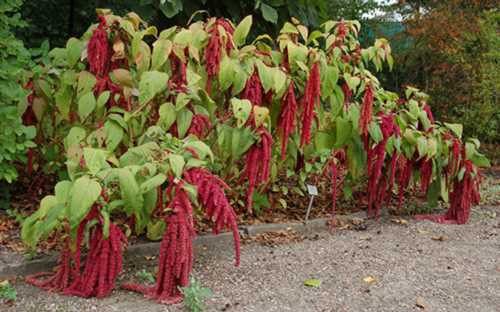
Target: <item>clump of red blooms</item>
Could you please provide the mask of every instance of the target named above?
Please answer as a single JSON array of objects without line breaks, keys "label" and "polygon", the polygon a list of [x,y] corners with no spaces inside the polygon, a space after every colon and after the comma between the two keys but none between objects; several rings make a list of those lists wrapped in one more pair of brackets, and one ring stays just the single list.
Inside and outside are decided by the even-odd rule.
[{"label": "clump of red blooms", "polygon": [[279,119],[278,124],[278,128],[281,134],[281,157],[283,161],[286,156],[287,145],[290,135],[294,132],[295,128],[295,121],[297,109],[297,104],[295,94],[293,81],[291,81],[288,90],[284,95],[281,101],[281,110]]},{"label": "clump of red blooms", "polygon": [[[236,266],[240,261],[240,240],[236,220],[236,215],[223,190],[229,187],[221,179],[202,168],[192,168],[184,172],[182,181],[174,184],[174,178],[169,179],[170,184],[163,194],[160,186],[158,196],[157,213],[164,213],[166,207],[171,209],[171,214],[164,217],[167,227],[160,246],[159,265],[156,284],[151,287],[135,284],[124,284],[121,288],[143,293],[147,297],[154,299],[161,303],[171,304],[181,302],[183,297],[178,288],[189,286],[189,276],[192,270],[193,258],[192,240],[195,236],[193,209],[191,202],[185,188],[185,182],[195,186],[200,204],[206,209],[206,217],[214,222],[213,231],[216,235],[225,227],[232,229],[235,246]],[[163,207],[163,195],[170,199],[170,203]]]},{"label": "clump of red blooms", "polygon": [[250,101],[252,105],[256,105],[261,106],[263,102],[263,95],[264,91],[261,82],[257,69],[255,69],[253,73],[247,81],[244,89],[241,96],[242,99],[246,99]]},{"label": "clump of red blooms", "polygon": [[320,76],[319,65],[316,61],[312,66],[306,85],[303,98],[301,103],[302,105],[302,114],[301,112],[302,126],[300,144],[301,147],[305,145],[310,143],[311,138],[311,134],[312,122],[315,116],[315,110],[314,112],[315,105],[319,105],[320,99]]},{"label": "clump of red blooms", "polygon": [[205,115],[201,114],[195,114],[192,119],[191,124],[187,132],[188,134],[192,134],[198,137],[199,138],[204,138],[207,134],[209,130],[211,127],[211,123],[209,117]]},{"label": "clump of red blooms", "polygon": [[330,169],[331,179],[332,208],[331,213],[333,219],[335,220],[336,214],[336,205],[338,194],[338,189],[343,181],[344,172],[346,168],[346,157],[345,150],[341,149],[342,150],[337,150],[332,152],[332,158],[328,161],[326,169]]},{"label": "clump of red blooms", "polygon": [[[113,60],[112,55],[111,46],[109,42],[107,30],[108,28],[105,17],[99,16],[100,23],[93,33],[88,43],[87,50],[87,57],[90,72],[96,76],[97,81],[94,87],[94,92],[95,96],[98,96],[105,91],[110,91],[110,95],[108,103],[109,108],[117,105],[129,111],[131,110],[131,102],[129,98],[128,101],[122,93],[122,89],[116,84],[112,82],[109,76],[110,69],[116,69],[120,66],[128,67],[128,62],[126,60]],[[118,103],[116,100],[118,97]]]},{"label": "clump of red blooms", "polygon": [[[387,184],[391,185],[394,179],[395,170],[391,169],[391,174],[388,182],[386,175],[381,174],[386,155],[386,146],[389,138],[394,135],[396,136],[400,136],[400,130],[394,119],[394,115],[390,113],[386,114],[382,112],[378,113],[380,120],[380,125],[383,139],[372,147],[367,144],[364,146],[367,150],[367,172],[369,176],[368,183],[368,210],[367,214],[369,217],[378,216],[380,211],[381,206],[384,200],[387,189]],[[395,166],[395,155],[392,155],[391,166]]]},{"label": "clump of red blooms", "polygon": [[[59,292],[66,295],[70,295],[82,297],[94,297],[101,298],[109,295],[115,287],[115,282],[118,275],[122,270],[122,255],[123,249],[127,242],[126,236],[122,232],[119,227],[112,223],[109,223],[109,232],[106,238],[104,234],[104,220],[100,212],[101,206],[95,204],[90,212],[80,224],[77,230],[76,244],[76,248],[72,248],[72,243],[69,236],[65,239],[64,245],[59,258],[59,265],[54,273],[44,272],[29,276],[25,279],[28,283],[46,290]],[[80,267],[81,259],[81,247],[83,242],[85,229],[89,223],[96,221],[89,230],[89,247],[85,262],[83,272]],[[49,278],[43,279],[39,279],[44,276],[50,276]]]},{"label": "clump of red blooms", "polygon": [[[224,48],[228,54],[234,47],[232,39],[232,36],[234,32],[234,28],[232,26],[228,21],[223,18],[219,18],[213,23],[208,31],[210,38],[204,54],[205,60],[205,66],[207,73],[208,77],[207,82],[207,90],[210,94],[211,86],[211,80],[218,74],[222,57],[222,53]],[[224,39],[219,28],[220,26],[224,29],[226,36],[226,41],[224,47]]]},{"label": "clump of red blooms", "polygon": [[172,73],[172,75],[169,81],[169,85],[171,90],[175,90],[178,92],[186,92],[187,78],[187,68],[186,63],[181,60],[175,53],[171,53],[169,57]]},{"label": "clump of red blooms", "polygon": [[[156,300],[161,303],[172,304],[181,302],[183,297],[178,287],[188,286],[189,282],[189,275],[192,270],[193,258],[193,251],[192,240],[195,235],[194,225],[192,213],[193,209],[187,193],[184,188],[183,181],[176,184],[171,183],[165,191],[165,195],[170,198],[170,202],[167,207],[172,210],[172,214],[164,217],[167,228],[162,239],[160,246],[158,269],[156,284],[151,287],[135,284],[123,284],[122,288],[129,290],[143,293],[146,297]],[[163,208],[161,204],[159,202],[159,208]],[[173,178],[169,180],[173,183]]]},{"label": "clump of red blooms", "polygon": [[359,124],[362,136],[366,138],[368,134],[368,126],[372,119],[373,111],[373,105],[374,99],[373,88],[371,84],[367,84],[365,91],[365,92],[361,109]]},{"label": "clump of red blooms", "polygon": [[256,186],[260,185],[267,182],[269,178],[271,156],[273,140],[271,135],[266,128],[261,125],[256,131],[259,137],[259,141],[253,144],[246,154],[245,161],[245,166],[243,171],[240,176],[240,181],[247,179],[249,183],[246,197],[246,204],[248,212],[252,212],[253,198],[253,194]]},{"label": "clump of red blooms", "polygon": [[207,169],[197,167],[187,170],[184,174],[184,179],[189,183],[196,186],[198,193],[198,198],[201,204],[206,210],[205,214],[208,219],[214,222],[213,227],[213,234],[219,234],[224,227],[226,227],[232,230],[235,247],[235,251],[236,259],[235,263],[237,267],[240,262],[240,239],[236,219],[236,215],[224,192],[225,189],[229,189],[229,187],[223,180],[209,172]]}]

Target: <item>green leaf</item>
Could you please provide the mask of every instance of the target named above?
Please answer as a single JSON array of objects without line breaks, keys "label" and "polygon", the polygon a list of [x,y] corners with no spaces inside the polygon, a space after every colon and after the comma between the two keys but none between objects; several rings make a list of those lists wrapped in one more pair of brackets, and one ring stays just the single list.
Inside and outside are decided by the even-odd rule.
[{"label": "green leaf", "polygon": [[163,174],[159,173],[161,174],[156,175],[153,177],[147,180],[140,185],[140,192],[142,193],[146,193],[156,188],[164,183],[167,177]]},{"label": "green leaf", "polygon": [[167,103],[163,103],[159,108],[159,119],[158,123],[164,130],[168,131],[176,119],[176,111],[175,107],[172,103],[168,102]]},{"label": "green leaf", "polygon": [[154,241],[161,240],[163,236],[163,234],[166,228],[166,223],[162,220],[155,221],[157,222],[147,224],[147,233],[146,235],[148,239]]},{"label": "green leaf", "polygon": [[67,60],[67,64],[70,68],[76,65],[80,58],[82,49],[83,47],[83,43],[79,40],[75,38],[70,38],[67,43],[66,46]]},{"label": "green leaf", "polygon": [[252,25],[252,17],[253,16],[249,15],[248,16],[244,18],[236,28],[233,34],[233,38],[234,42],[237,47],[242,46],[245,42],[248,34]]},{"label": "green leaf", "polygon": [[383,140],[383,135],[379,125],[375,122],[373,121],[369,123],[368,130],[370,137],[376,142],[374,143],[378,143]]},{"label": "green leaf", "polygon": [[419,158],[423,158],[427,153],[427,139],[424,137],[422,136],[417,139],[417,149],[419,154]]},{"label": "green leaf", "polygon": [[120,186],[121,197],[125,202],[124,209],[125,207],[125,213],[129,216],[133,214],[138,215],[142,211],[143,205],[144,200],[141,194],[139,186],[133,174],[129,168],[123,168],[118,170],[118,175]]},{"label": "green leaf", "polygon": [[96,106],[96,100],[92,91],[83,95],[78,102],[78,111],[80,118],[82,121],[86,119],[94,110]]},{"label": "green leaf", "polygon": [[108,101],[110,97],[110,91],[105,91],[101,93],[98,98],[97,101],[96,105],[98,109],[104,107],[105,105]]},{"label": "green leaf", "polygon": [[321,280],[317,279],[308,279],[304,281],[304,285],[310,287],[316,287],[314,288],[320,287],[321,283]]},{"label": "green leaf", "polygon": [[335,147],[339,148],[346,144],[350,138],[351,137],[352,129],[351,123],[349,121],[342,118],[337,118],[336,121],[336,138]]},{"label": "green leaf", "polygon": [[115,122],[111,120],[109,120],[105,122],[104,127],[104,131],[106,136],[105,141],[107,150],[111,152],[115,150],[117,146],[121,143],[122,140],[124,135],[124,131],[122,127],[120,126]]},{"label": "green leaf", "polygon": [[233,114],[237,120],[237,126],[241,128],[247,121],[250,116],[252,108],[252,105],[250,101],[245,99],[241,100],[236,98],[232,98],[230,102],[232,106]]},{"label": "green leaf", "polygon": [[214,160],[214,156],[209,146],[203,142],[202,141],[194,140],[195,141],[190,141],[186,142],[183,146],[183,148],[193,148],[196,152],[201,160],[206,159],[207,155],[212,162]]},{"label": "green leaf", "polygon": [[105,168],[109,168],[109,164],[106,161],[109,152],[100,149],[90,148],[87,147],[83,149],[83,153],[86,167],[89,171],[93,175],[97,174],[100,170]]},{"label": "green leaf", "polygon": [[444,125],[449,129],[459,138],[463,137],[462,136],[463,130],[463,125],[461,124],[450,123],[444,122]]},{"label": "green leaf", "polygon": [[167,73],[155,71],[149,71],[142,74],[141,80],[139,84],[139,103],[144,104],[150,101],[159,93],[165,90],[167,86],[167,82],[169,77]]},{"label": "green leaf", "polygon": [[276,10],[272,7],[264,3],[261,3],[260,8],[262,14],[264,19],[269,22],[276,24],[278,20],[278,14]]},{"label": "green leaf", "polygon": [[182,175],[185,163],[185,162],[184,158],[180,155],[174,154],[170,154],[168,157],[169,163],[172,170],[174,174],[179,179]]},{"label": "green leaf", "polygon": [[85,217],[94,203],[96,202],[100,195],[102,190],[101,186],[97,181],[93,180],[86,176],[82,176],[75,181],[73,186],[70,192],[70,204],[69,208],[68,215],[70,222],[72,228],[76,228],[79,224],[81,220]]},{"label": "green leaf", "polygon": [[272,68],[268,67],[264,63],[259,61],[257,64],[258,72],[261,82],[265,92],[268,92],[274,85],[275,79],[274,77]]},{"label": "green leaf", "polygon": [[86,132],[84,128],[77,126],[71,128],[67,136],[64,140],[64,146],[67,151],[72,145],[79,144],[86,136]]},{"label": "green leaf", "polygon": [[154,70],[160,70],[160,69],[163,65],[167,61],[172,49],[172,42],[168,40],[164,39],[160,39],[153,43],[152,62],[151,69]]},{"label": "green leaf", "polygon": [[182,110],[178,112],[176,118],[178,134],[179,134],[179,138],[183,138],[187,132],[190,126],[192,121],[193,113],[188,109],[182,109]]}]

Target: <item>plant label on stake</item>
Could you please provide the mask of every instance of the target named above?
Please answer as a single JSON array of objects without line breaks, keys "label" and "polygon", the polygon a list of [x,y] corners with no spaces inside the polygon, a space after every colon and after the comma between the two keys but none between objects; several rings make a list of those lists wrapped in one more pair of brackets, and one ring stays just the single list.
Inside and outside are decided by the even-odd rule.
[{"label": "plant label on stake", "polygon": [[306,221],[308,220],[312,206],[313,201],[314,197],[318,195],[318,191],[316,186],[308,184],[306,184],[307,189],[308,193],[310,196],[310,198],[306,213],[305,220]]}]

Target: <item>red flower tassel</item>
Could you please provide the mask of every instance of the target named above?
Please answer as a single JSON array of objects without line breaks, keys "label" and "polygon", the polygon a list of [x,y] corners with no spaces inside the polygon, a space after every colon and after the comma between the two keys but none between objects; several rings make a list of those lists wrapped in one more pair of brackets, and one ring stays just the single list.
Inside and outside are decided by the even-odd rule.
[{"label": "red flower tassel", "polygon": [[303,110],[302,113],[302,128],[300,144],[301,148],[305,144],[309,144],[311,139],[311,135],[312,121],[315,115],[314,108],[317,103],[319,106],[320,98],[320,74],[319,67],[318,63],[314,63],[311,69],[310,74],[308,80],[306,84],[304,97],[302,99]]},{"label": "red flower tassel", "polygon": [[291,80],[288,91],[283,97],[281,101],[281,109],[280,116],[278,124],[278,128],[281,133],[281,157],[283,161],[286,156],[287,145],[290,135],[294,132],[295,126],[295,121],[297,109],[297,104],[295,96],[293,80],[292,82]]},{"label": "red flower tassel", "polygon": [[92,36],[89,41],[87,49],[87,56],[90,68],[90,72],[99,77],[103,77],[107,75],[109,71],[109,67],[111,59],[111,51],[108,39],[108,35],[106,31],[106,22],[105,17],[99,16],[100,22],[99,26],[94,30]]}]

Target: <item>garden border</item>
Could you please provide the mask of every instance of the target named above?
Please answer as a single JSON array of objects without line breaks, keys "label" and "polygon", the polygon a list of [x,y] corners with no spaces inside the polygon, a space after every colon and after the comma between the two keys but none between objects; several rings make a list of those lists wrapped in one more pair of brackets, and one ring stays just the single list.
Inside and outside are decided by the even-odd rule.
[{"label": "garden border", "polygon": [[[245,225],[239,226],[240,237],[252,237],[265,232],[274,232],[286,230],[293,230],[300,233],[309,233],[323,231],[328,229],[328,222],[331,218],[319,218],[301,222],[277,223],[267,223],[251,225]],[[39,259],[27,261],[19,259],[21,257],[3,257],[0,254],[0,279],[4,279],[14,277],[24,276],[38,272],[51,270],[57,263],[57,255],[46,256]],[[129,246],[124,254],[125,262],[132,262],[139,263],[147,261],[145,256],[156,256],[160,246],[160,242],[142,242]],[[218,235],[210,234],[199,235],[193,240],[194,247],[209,246],[214,248],[218,248],[224,245],[232,244],[233,234],[230,232],[225,232]],[[344,215],[338,215],[337,219],[343,220],[362,219],[366,218],[366,212],[357,212]]]}]

